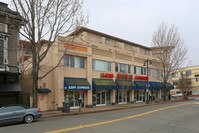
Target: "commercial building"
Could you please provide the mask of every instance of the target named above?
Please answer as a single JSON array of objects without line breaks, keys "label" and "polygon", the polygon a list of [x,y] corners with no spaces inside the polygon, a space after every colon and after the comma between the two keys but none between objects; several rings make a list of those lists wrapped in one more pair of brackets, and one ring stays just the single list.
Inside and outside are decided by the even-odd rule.
[{"label": "commercial building", "polygon": [[173,94],[178,91],[182,92],[184,90],[185,93],[189,95],[199,95],[199,66],[188,66],[190,67],[181,68],[174,71],[173,70],[172,77],[172,81],[175,88],[175,89],[170,92]]},{"label": "commercial building", "polygon": [[7,4],[0,2],[0,106],[12,104],[16,104],[20,102],[20,93],[22,90],[19,81],[20,70],[19,67],[19,32],[20,28],[23,24],[22,17],[16,12],[9,9]]},{"label": "commercial building", "polygon": [[[153,55],[151,50],[154,48],[147,47],[97,31],[83,27],[81,27],[66,37],[57,37],[57,38],[53,46],[49,51],[47,56],[41,65],[40,74],[41,76],[57,65],[64,54],[64,56],[59,65],[55,70],[51,72],[43,79],[39,80],[38,99],[38,106],[43,110],[55,110],[62,107],[62,102],[66,101],[70,102],[70,107],[75,108],[79,107],[79,100],[81,97],[82,101],[81,107],[85,107],[102,106],[116,104],[122,104],[146,101],[147,97],[146,93],[147,85],[147,70],[145,65],[144,67],[144,62],[148,59],[152,60],[152,65],[149,66],[149,92],[153,100],[158,97],[161,99],[161,95],[163,87],[159,79],[159,74],[161,70],[157,70],[156,66],[153,65],[153,61],[159,62]],[[23,88],[30,89],[31,87],[31,69],[27,69],[22,78],[22,84]],[[43,46],[45,49],[45,42]],[[73,40],[71,44],[71,40]]]}]

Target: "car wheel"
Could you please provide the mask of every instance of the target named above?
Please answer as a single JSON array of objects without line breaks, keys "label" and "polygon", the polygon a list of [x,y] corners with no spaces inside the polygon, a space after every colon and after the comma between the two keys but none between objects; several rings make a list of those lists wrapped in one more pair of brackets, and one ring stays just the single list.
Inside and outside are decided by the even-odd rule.
[{"label": "car wheel", "polygon": [[24,122],[27,123],[31,123],[34,119],[32,115],[26,115],[24,118]]}]

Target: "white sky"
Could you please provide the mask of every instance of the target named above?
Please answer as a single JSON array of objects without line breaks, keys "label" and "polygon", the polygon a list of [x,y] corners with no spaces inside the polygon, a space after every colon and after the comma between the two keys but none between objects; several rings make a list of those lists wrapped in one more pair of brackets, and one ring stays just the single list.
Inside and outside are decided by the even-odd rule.
[{"label": "white sky", "polygon": [[[179,28],[180,34],[185,43],[186,47],[188,47],[188,56],[192,62],[191,65],[199,65],[199,60],[197,54],[199,51],[199,0],[84,0],[84,7],[85,11],[89,11],[90,15],[90,21],[87,27],[92,29],[124,39],[146,46],[151,46],[151,42],[153,33],[158,27],[161,22],[167,22],[169,25],[172,24]],[[1,1],[10,4],[10,0],[0,0]]]}]

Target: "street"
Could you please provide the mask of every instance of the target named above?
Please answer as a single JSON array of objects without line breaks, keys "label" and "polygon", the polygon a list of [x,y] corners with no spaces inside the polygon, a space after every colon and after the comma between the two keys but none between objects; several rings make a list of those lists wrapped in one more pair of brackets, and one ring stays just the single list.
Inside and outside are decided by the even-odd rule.
[{"label": "street", "polygon": [[16,124],[5,126],[0,126],[0,133],[45,133],[43,132],[50,133],[66,133],[64,132],[71,133],[199,133],[199,100],[196,101],[180,102],[143,107],[116,111],[104,112],[100,113],[86,114],[74,116],[68,116],[54,119],[38,120],[30,124]]}]

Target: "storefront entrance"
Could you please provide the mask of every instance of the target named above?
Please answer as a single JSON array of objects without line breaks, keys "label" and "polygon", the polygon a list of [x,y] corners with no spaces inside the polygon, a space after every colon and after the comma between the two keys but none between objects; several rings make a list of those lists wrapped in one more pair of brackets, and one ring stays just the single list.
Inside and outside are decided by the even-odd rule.
[{"label": "storefront entrance", "polygon": [[81,98],[82,100],[81,108],[82,107],[84,107],[84,93],[81,93],[81,91],[67,91],[67,99],[70,104],[70,108],[78,108],[79,107],[79,103],[78,99]]},{"label": "storefront entrance", "polygon": [[145,97],[144,93],[145,95],[144,90],[135,90],[134,95],[134,97],[136,102],[141,102],[145,101]]},{"label": "storefront entrance", "polygon": [[108,90],[100,90],[96,89],[98,90],[93,90],[93,105],[100,106],[109,105],[110,103],[110,91]]},{"label": "storefront entrance", "polygon": [[130,90],[124,89],[118,89],[116,92],[116,103],[119,104],[125,104],[130,103]]}]

